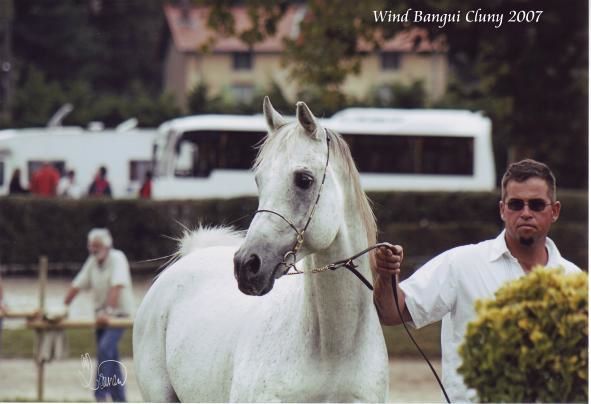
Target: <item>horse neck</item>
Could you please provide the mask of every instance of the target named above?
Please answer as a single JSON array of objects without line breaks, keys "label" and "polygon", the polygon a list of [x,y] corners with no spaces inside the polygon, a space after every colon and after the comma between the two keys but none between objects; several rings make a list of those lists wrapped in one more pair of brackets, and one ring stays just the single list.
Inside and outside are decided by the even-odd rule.
[{"label": "horse neck", "polygon": [[[309,274],[305,276],[303,314],[307,321],[308,326],[305,331],[318,338],[313,339],[318,345],[320,351],[329,355],[339,355],[352,351],[355,347],[361,331],[366,330],[366,321],[369,317],[373,308],[373,295],[359,279],[345,268],[318,274]],[[309,268],[314,268],[347,258],[363,250],[368,247],[366,231],[362,220],[354,203],[355,198],[351,197],[345,200],[354,202],[348,208],[349,215],[346,215],[345,221],[333,243],[326,250],[313,254],[306,259],[304,265]],[[367,254],[354,261],[360,266],[356,269],[367,279],[371,279],[370,261]]]}]

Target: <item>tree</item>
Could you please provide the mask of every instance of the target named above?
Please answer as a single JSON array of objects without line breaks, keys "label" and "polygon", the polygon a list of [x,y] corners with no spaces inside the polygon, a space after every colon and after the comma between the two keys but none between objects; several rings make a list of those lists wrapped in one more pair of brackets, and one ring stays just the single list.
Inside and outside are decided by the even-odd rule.
[{"label": "tree", "polygon": [[[568,8],[550,0],[527,1],[508,0],[497,0],[486,3],[486,12],[505,15],[505,22],[499,29],[489,24],[463,24],[451,25],[444,31],[449,43],[451,61],[456,70],[459,84],[455,88],[455,95],[461,101],[479,105],[493,118],[496,152],[509,148],[509,155],[497,153],[497,166],[500,174],[509,158],[533,157],[547,162],[556,172],[559,184],[564,187],[587,187],[587,140],[588,56],[587,5],[583,2],[573,2]],[[542,10],[538,23],[510,23],[511,10]],[[461,9],[464,13],[476,7],[468,0],[450,0],[437,3],[436,11]]]},{"label": "tree", "polygon": [[119,1],[113,0],[91,1],[59,0],[17,0],[15,4],[14,37],[13,47],[21,73],[29,66],[34,66],[43,71],[48,79],[63,82],[78,80],[88,81],[94,88],[120,91],[129,87],[129,83],[134,79],[143,81],[150,90],[160,90],[160,61],[158,53],[158,46],[164,21],[161,12],[162,0],[133,0]]},{"label": "tree", "polygon": [[137,117],[141,126],[156,126],[180,113],[168,95],[161,93],[161,59],[158,54],[164,20],[162,16],[162,0],[90,0],[86,1],[68,0],[19,0],[14,3],[14,52],[16,60],[16,89],[12,121],[2,124],[13,126],[44,125],[55,110],[68,101],[74,105],[74,111],[65,119],[67,124],[86,125],[89,121],[100,120],[111,126],[131,117]]}]

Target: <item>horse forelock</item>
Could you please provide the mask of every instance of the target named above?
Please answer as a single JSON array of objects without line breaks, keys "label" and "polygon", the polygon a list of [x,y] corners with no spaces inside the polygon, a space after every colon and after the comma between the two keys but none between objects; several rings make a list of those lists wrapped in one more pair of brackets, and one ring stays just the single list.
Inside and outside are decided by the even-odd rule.
[{"label": "horse forelock", "polygon": [[[340,134],[330,129],[326,128],[326,134],[330,140],[330,157],[335,166],[340,166],[349,178],[361,217],[362,223],[365,229],[367,238],[368,245],[375,245],[377,238],[377,226],[376,219],[371,206],[371,202],[362,188],[359,173],[350,151],[348,144]],[[266,136],[260,146],[253,167],[255,172],[261,169],[266,160],[276,158],[282,152],[289,149],[289,143],[297,140],[297,123],[290,123],[284,125],[279,128],[272,134]],[[372,253],[369,258],[373,275],[375,268],[375,260]]]}]

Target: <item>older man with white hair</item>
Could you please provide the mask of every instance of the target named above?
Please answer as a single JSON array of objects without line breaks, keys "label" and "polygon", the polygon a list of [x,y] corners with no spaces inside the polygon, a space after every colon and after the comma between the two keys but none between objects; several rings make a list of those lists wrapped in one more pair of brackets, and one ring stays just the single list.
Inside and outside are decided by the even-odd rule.
[{"label": "older man with white hair", "polygon": [[71,303],[81,289],[91,289],[93,293],[94,307],[98,325],[104,326],[96,329],[97,347],[97,384],[95,392],[96,401],[106,401],[109,394],[114,402],[121,402],[126,401],[122,375],[119,363],[118,343],[124,332],[124,328],[109,328],[108,324],[111,317],[131,317],[133,304],[132,286],[129,265],[125,254],[121,251],[113,248],[113,241],[109,230],[101,228],[95,228],[88,233],[88,249],[90,254],[82,268],[73,281],[64,301],[67,306]]}]

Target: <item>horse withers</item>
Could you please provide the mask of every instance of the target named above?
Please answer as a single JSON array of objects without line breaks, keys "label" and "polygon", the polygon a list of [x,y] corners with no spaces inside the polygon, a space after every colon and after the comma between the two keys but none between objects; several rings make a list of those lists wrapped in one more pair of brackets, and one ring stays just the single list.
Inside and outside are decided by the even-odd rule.
[{"label": "horse withers", "polygon": [[[388,389],[388,364],[386,347],[370,291],[349,271],[311,272],[315,269],[350,256],[376,242],[376,223],[368,201],[360,185],[359,176],[347,145],[340,135],[321,126],[303,102],[298,102],[295,122],[286,121],[265,97],[263,108],[269,132],[259,151],[254,167],[259,194],[259,207],[243,240],[220,229],[210,232],[218,245],[204,247],[208,242],[185,247],[185,255],[165,270],[148,291],[137,313],[133,336],[134,358],[138,381],[144,398],[149,401],[266,402],[272,401],[307,402],[384,402]],[[356,259],[357,270],[367,278],[371,275],[371,258],[367,255]],[[208,239],[208,230],[202,230],[197,238]],[[288,272],[303,271],[302,276],[285,276]]]}]

